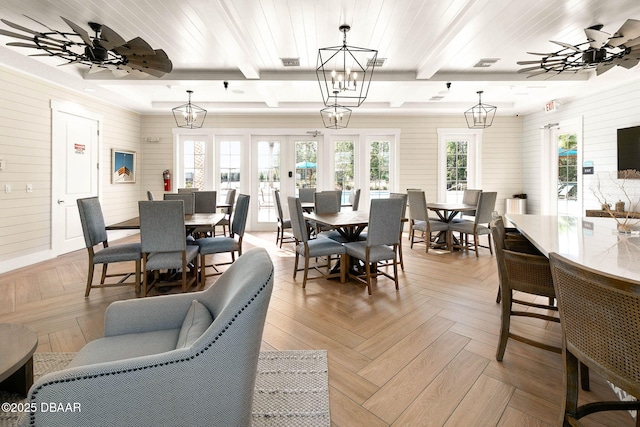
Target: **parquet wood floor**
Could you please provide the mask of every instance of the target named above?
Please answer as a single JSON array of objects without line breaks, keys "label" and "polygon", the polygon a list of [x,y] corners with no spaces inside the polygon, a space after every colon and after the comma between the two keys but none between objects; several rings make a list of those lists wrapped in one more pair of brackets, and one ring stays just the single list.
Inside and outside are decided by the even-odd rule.
[{"label": "parquet wood floor", "polygon": [[[331,416],[333,426],[552,426],[557,425],[562,397],[561,356],[513,341],[509,341],[503,363],[495,360],[500,320],[499,306],[495,301],[497,286],[495,258],[484,248],[479,254],[424,252],[424,245],[404,246],[405,271],[400,273],[400,290],[396,291],[391,280],[381,277],[373,287],[373,296],[368,296],[365,287],[353,281],[341,284],[336,280],[314,280],[301,287],[301,273],[295,281],[292,277],[294,255],[288,243],[280,250],[275,244],[275,233],[245,234],[245,251],[258,245],[267,248],[275,265],[276,281],[263,335],[262,350],[328,349]],[[78,351],[85,343],[101,336],[104,311],[110,302],[136,297],[131,287],[93,289],[89,298],[84,298],[87,263],[87,251],[81,250],[47,261],[0,275],[0,322],[25,323],[38,332],[40,352]],[[512,329],[558,344],[560,339],[559,326],[535,319],[514,319]],[[593,415],[584,420],[587,426],[630,426],[635,424],[625,411],[612,415]],[[602,380],[593,375],[591,392],[581,394],[585,400],[614,399],[614,394]],[[208,278],[207,287],[216,279]],[[136,240],[137,235],[124,240]]]}]

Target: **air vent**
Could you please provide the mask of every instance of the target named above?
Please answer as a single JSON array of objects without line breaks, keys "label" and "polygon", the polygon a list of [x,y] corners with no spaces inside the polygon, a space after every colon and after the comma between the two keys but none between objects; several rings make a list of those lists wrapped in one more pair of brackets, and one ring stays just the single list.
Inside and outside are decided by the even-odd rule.
[{"label": "air vent", "polygon": [[375,65],[375,67],[379,67],[383,66],[385,61],[386,61],[386,58],[376,58],[375,63],[374,62],[370,57],[368,60],[367,58],[367,68],[373,65]]},{"label": "air vent", "polygon": [[300,62],[299,58],[280,58],[282,62],[283,66],[288,67],[300,66]]},{"label": "air vent", "polygon": [[500,60],[500,58],[481,58],[474,66],[474,67],[479,68],[486,68],[490,67]]}]

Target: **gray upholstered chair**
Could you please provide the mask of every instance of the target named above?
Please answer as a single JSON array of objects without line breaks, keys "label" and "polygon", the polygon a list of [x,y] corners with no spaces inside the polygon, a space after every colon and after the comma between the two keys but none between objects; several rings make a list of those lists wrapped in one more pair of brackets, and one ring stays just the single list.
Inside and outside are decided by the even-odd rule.
[{"label": "gray upholstered chair", "polygon": [[148,190],[147,193],[147,200],[152,201],[154,200],[154,196],[152,192]]},{"label": "gray upholstered chair", "polygon": [[[202,238],[196,240],[199,249],[201,269],[201,286],[204,287],[206,277],[209,276],[221,274],[215,266],[231,264],[235,261],[235,252],[237,252],[239,257],[242,255],[242,245],[249,208],[250,195],[239,194],[231,225],[230,236],[221,236]],[[228,252],[231,256],[231,262],[206,264],[206,255],[219,254]],[[206,267],[212,267],[216,273],[206,275]]]},{"label": "gray upholstered chair", "polygon": [[316,188],[314,187],[309,187],[305,188],[300,188],[299,191],[299,198],[301,203],[314,203],[314,195],[316,192]]},{"label": "gray upholstered chair", "polygon": [[190,215],[195,213],[195,198],[193,190],[188,192],[178,193],[166,193],[162,196],[164,200],[182,200],[184,204],[184,215]]},{"label": "gray upholstered chair", "polygon": [[[403,207],[401,219],[406,218],[406,211],[408,196],[406,193],[390,193],[390,198],[398,198],[403,200]],[[397,249],[398,251],[399,262],[402,270],[404,271],[404,267],[402,247],[402,235],[404,226],[404,222],[402,222],[400,230],[400,235]]]},{"label": "gray upholstered chair", "polygon": [[[85,297],[88,297],[92,287],[105,287],[127,285],[133,285],[136,293],[140,294],[141,250],[141,243],[132,243],[109,246],[103,215],[98,197],[77,199],[77,203],[86,246],[89,256],[88,274]],[[135,265],[135,273],[129,273],[107,274],[107,268],[109,263],[126,262],[133,261]],[[96,264],[102,264],[102,275],[99,285],[92,285],[93,277]],[[120,277],[126,276],[117,283],[105,283],[106,277]],[[134,282],[124,282],[128,277],[134,274]],[[96,251],[94,247],[102,243],[102,249]]]},{"label": "gray upholstered chair", "polygon": [[[194,199],[194,213],[215,213],[217,208],[217,191],[193,191]],[[214,234],[215,228],[214,226],[202,226],[200,227],[196,227],[189,232],[193,238],[200,236],[209,236]],[[189,244],[193,243],[190,237],[189,239]]]},{"label": "gray upholstered chair", "polygon": [[285,217],[283,212],[279,190],[274,190],[274,197],[276,205],[277,211],[277,227],[276,244],[281,248],[283,242],[295,242],[295,238],[290,235],[285,237],[285,230],[291,229],[291,219]]},{"label": "gray upholstered chair", "polygon": [[185,188],[178,188],[178,193],[188,193],[195,192],[199,191],[199,188],[193,187],[189,187]]},{"label": "gray upholstered chair", "polygon": [[[462,203],[464,204],[477,206],[479,201],[480,195],[482,192],[482,190],[476,189],[465,189],[463,193]],[[476,212],[475,210],[473,211],[466,211],[461,214],[464,216],[475,216]]]},{"label": "gray upholstered chair", "polygon": [[[222,212],[226,215],[216,226],[223,226],[223,235],[226,235],[227,231],[226,232],[226,227],[231,225],[231,219],[235,202],[236,194],[236,189],[229,189],[227,192],[225,202],[229,207],[222,208]],[[215,231],[214,234],[215,237]]]},{"label": "gray upholstered chair", "polygon": [[[435,219],[429,217],[427,209],[425,192],[421,190],[408,190],[408,201],[410,213],[409,233],[410,247],[413,248],[413,243],[425,243],[427,254],[431,247],[437,247],[446,246],[446,241],[438,242],[438,235],[441,233],[446,233],[449,228],[448,224],[442,221]],[[416,231],[419,231],[423,237],[423,241],[416,237]],[[436,236],[432,235],[437,232]]]},{"label": "gray upholstered chair", "polygon": [[[182,200],[168,200],[166,201],[139,201],[140,227],[140,234],[143,264],[143,295],[146,296],[152,286],[159,284],[159,271],[164,269],[175,270],[181,274],[180,284],[184,293],[190,286],[197,283],[198,257],[198,246],[186,245],[184,218],[184,208]],[[153,281],[149,282],[149,272],[153,272],[154,276]],[[187,278],[187,273],[190,268],[192,277]],[[161,282],[165,285],[170,282]]]},{"label": "gray upholstered chair", "polygon": [[[639,368],[640,354],[640,282],[623,277],[610,275],[579,264],[555,253],[549,253],[550,262],[555,292],[557,299],[563,336],[562,349],[564,368],[564,396],[560,424],[567,427],[582,425],[578,419],[597,412],[616,410],[636,410],[636,425],[640,425],[640,372]],[[593,402],[592,397],[579,402],[579,383],[584,390],[588,390],[588,378],[583,369],[596,371],[600,376],[635,399],[631,401],[605,401]]]},{"label": "gray upholstered chair", "polygon": [[349,204],[350,204],[353,211],[357,211],[359,207],[361,189],[352,189],[350,193],[349,194]]},{"label": "gray upholstered chair", "polygon": [[111,425],[162,426],[250,426],[252,422],[252,407],[257,367],[264,324],[274,280],[274,268],[266,249],[258,248],[247,252],[205,291],[115,302],[105,310],[105,336],[90,342],[83,347],[67,368],[43,376],[33,383],[26,401],[40,410],[42,403],[59,402],[80,404],[81,411],[38,411],[24,414],[22,425],[54,427]]},{"label": "gray upholstered chair", "polygon": [[[400,198],[391,198],[387,199],[371,199],[367,237],[366,241],[345,243],[347,255],[362,260],[365,265],[365,275],[348,275],[366,284],[369,295],[371,295],[371,282],[372,278],[383,275],[394,280],[396,289],[398,289],[398,275],[397,266],[398,262],[397,251],[401,229],[401,223],[404,200]],[[393,268],[393,277],[380,269],[372,270],[373,266],[382,261],[390,261]]]},{"label": "gray upholstered chair", "polygon": [[[328,214],[340,212],[340,201],[338,191],[323,191],[314,193],[314,214]],[[316,233],[319,233],[323,231],[329,231],[333,228],[324,225],[316,224],[310,221],[310,225],[314,228]]]},{"label": "gray upholstered chair", "polygon": [[[460,232],[460,242],[455,247],[467,249],[471,249],[471,244],[469,241],[469,236],[473,236],[473,250],[475,250],[476,256],[479,256],[478,247],[485,247],[489,249],[491,254],[493,254],[491,239],[491,233],[489,225],[493,218],[492,214],[495,208],[497,192],[482,192],[479,197],[478,206],[475,217],[473,221],[465,220],[449,223],[449,230],[452,232]],[[483,246],[479,244],[479,235],[486,235],[488,239],[488,246]]]},{"label": "gray upholstered chair", "polygon": [[[296,253],[293,277],[295,279],[298,271],[299,259],[300,255],[304,257],[304,274],[302,287],[305,288],[307,280],[322,278],[340,277],[343,284],[346,279],[346,267],[347,263],[345,247],[340,243],[328,238],[320,238],[310,239],[299,198],[288,197],[288,206],[291,219],[292,229],[296,242]],[[316,265],[314,268],[319,272],[319,268],[326,267],[328,271],[327,274],[315,277],[308,277],[309,264],[310,258],[317,258],[319,257],[326,257],[328,262],[324,265]],[[339,273],[331,273],[331,255],[341,255],[341,267]]]}]

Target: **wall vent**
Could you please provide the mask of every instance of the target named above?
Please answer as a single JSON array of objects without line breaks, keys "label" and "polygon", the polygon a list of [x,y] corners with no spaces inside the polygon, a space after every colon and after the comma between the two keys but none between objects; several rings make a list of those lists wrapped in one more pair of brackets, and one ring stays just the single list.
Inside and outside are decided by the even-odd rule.
[{"label": "wall vent", "polygon": [[287,67],[300,66],[300,62],[299,58],[280,58],[282,62],[283,66]]}]

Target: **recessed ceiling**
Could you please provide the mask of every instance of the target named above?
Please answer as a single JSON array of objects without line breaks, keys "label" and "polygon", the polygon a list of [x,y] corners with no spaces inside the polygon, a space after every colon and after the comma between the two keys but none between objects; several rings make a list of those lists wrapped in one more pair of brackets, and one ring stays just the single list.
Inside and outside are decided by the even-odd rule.
[{"label": "recessed ceiling", "polygon": [[[213,112],[230,113],[284,113],[317,112],[324,106],[315,73],[318,48],[342,44],[341,23],[352,26],[346,37],[348,45],[376,49],[385,62],[375,70],[368,97],[356,113],[412,114],[416,113],[461,114],[477,102],[477,90],[483,90],[483,102],[498,106],[498,114],[521,114],[542,110],[545,102],[603,90],[622,81],[640,78],[638,67],[628,70],[618,67],[597,77],[594,72],[542,75],[531,78],[519,71],[518,61],[531,59],[527,52],[545,52],[553,49],[549,39],[574,44],[585,42],[584,28],[601,23],[605,28],[619,28],[627,18],[640,19],[640,3],[635,0],[606,1],[600,0],[541,0],[534,2],[515,0],[457,0],[430,2],[420,0],[292,1],[282,0],[206,0],[185,1],[163,0],[67,0],[63,2],[43,0],[2,0],[0,17],[34,30],[45,30],[26,15],[53,29],[69,31],[63,17],[88,30],[88,22],[97,22],[108,26],[127,40],[139,36],[156,49],[164,49],[173,64],[173,71],[160,78],[115,77],[108,71],[88,75],[86,65],[62,65],[58,58],[29,57],[33,49],[6,46],[13,38],[0,36],[3,64],[40,76],[79,91],[94,89],[87,94],[144,114],[170,114],[171,108],[186,101],[186,90],[193,90],[193,102]],[[282,61],[296,59],[299,66],[286,66]]]}]

